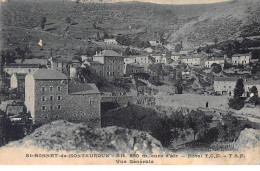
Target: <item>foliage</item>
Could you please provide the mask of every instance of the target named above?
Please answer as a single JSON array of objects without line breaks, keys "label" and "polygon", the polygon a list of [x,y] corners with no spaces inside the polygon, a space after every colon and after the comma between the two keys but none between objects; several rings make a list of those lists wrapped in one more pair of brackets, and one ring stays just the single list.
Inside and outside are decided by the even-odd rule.
[{"label": "foliage", "polygon": [[238,78],[234,91],[234,98],[238,98],[242,96],[245,90],[244,87],[243,79],[241,77],[239,80]]},{"label": "foliage", "polygon": [[254,94],[254,96],[258,97],[258,90],[256,86],[253,86],[250,90],[250,94]]},{"label": "foliage", "polygon": [[222,68],[220,64],[213,63],[211,66],[212,67],[212,71],[216,73],[217,74],[221,72],[222,70]]},{"label": "foliage", "polygon": [[157,76],[151,76],[148,81],[152,84],[156,86],[159,86],[164,84],[161,82],[159,77]]},{"label": "foliage", "polygon": [[180,52],[182,48],[181,44],[177,44],[174,49],[175,52],[178,53]]},{"label": "foliage", "polygon": [[223,142],[231,142],[235,141],[238,137],[240,133],[245,127],[246,125],[243,123],[239,122],[239,121],[234,115],[233,117],[230,113],[226,115],[223,115],[222,120],[222,124],[219,124],[217,127],[219,135],[218,136],[218,140]]},{"label": "foliage", "polygon": [[244,106],[244,100],[240,98],[233,98],[229,100],[229,107],[233,109],[238,110],[242,109]]}]

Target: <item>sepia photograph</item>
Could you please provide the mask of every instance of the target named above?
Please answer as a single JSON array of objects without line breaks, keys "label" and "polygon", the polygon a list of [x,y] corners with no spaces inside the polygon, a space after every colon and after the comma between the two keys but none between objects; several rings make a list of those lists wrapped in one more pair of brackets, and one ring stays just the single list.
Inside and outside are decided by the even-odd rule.
[{"label": "sepia photograph", "polygon": [[260,0],[255,0],[0,0],[0,165],[260,165],[260,10]]}]

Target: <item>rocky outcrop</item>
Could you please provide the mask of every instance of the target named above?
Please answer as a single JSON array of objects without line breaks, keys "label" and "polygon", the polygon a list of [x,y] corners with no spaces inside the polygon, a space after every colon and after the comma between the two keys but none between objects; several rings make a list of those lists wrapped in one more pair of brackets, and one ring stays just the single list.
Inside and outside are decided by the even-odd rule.
[{"label": "rocky outcrop", "polygon": [[114,126],[104,128],[92,129],[83,124],[78,124],[72,123],[65,121],[60,120],[44,125],[36,130],[30,135],[19,141],[11,143],[7,146],[18,146],[23,148],[27,148],[34,147],[46,150],[65,151],[73,151],[82,152],[86,151],[103,152],[131,152],[152,153],[162,149],[161,143],[146,132],[134,130],[127,129]]}]

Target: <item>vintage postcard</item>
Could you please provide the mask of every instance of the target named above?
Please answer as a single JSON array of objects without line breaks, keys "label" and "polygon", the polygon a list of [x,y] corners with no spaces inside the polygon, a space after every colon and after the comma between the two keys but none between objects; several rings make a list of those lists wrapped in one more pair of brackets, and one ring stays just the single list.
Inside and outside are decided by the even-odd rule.
[{"label": "vintage postcard", "polygon": [[260,165],[260,5],[260,0],[0,0],[0,7],[0,165],[199,165]]}]

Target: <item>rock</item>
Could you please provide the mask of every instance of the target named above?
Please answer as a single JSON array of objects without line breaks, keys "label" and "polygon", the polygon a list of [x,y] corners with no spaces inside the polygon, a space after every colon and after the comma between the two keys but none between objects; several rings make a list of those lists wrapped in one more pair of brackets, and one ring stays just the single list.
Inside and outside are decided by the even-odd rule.
[{"label": "rock", "polygon": [[10,143],[9,142],[8,146],[18,146],[24,148],[35,147],[46,150],[67,151],[73,151],[82,152],[86,151],[105,152],[117,152],[121,151],[127,153],[132,152],[151,153],[155,151],[161,151],[162,147],[161,143],[146,132],[142,131],[132,130],[124,128],[113,126],[102,128],[93,129],[88,127],[87,125],[81,124],[71,123],[66,121],[60,120],[44,125],[37,129],[31,134],[27,136],[23,139],[19,141]]}]

